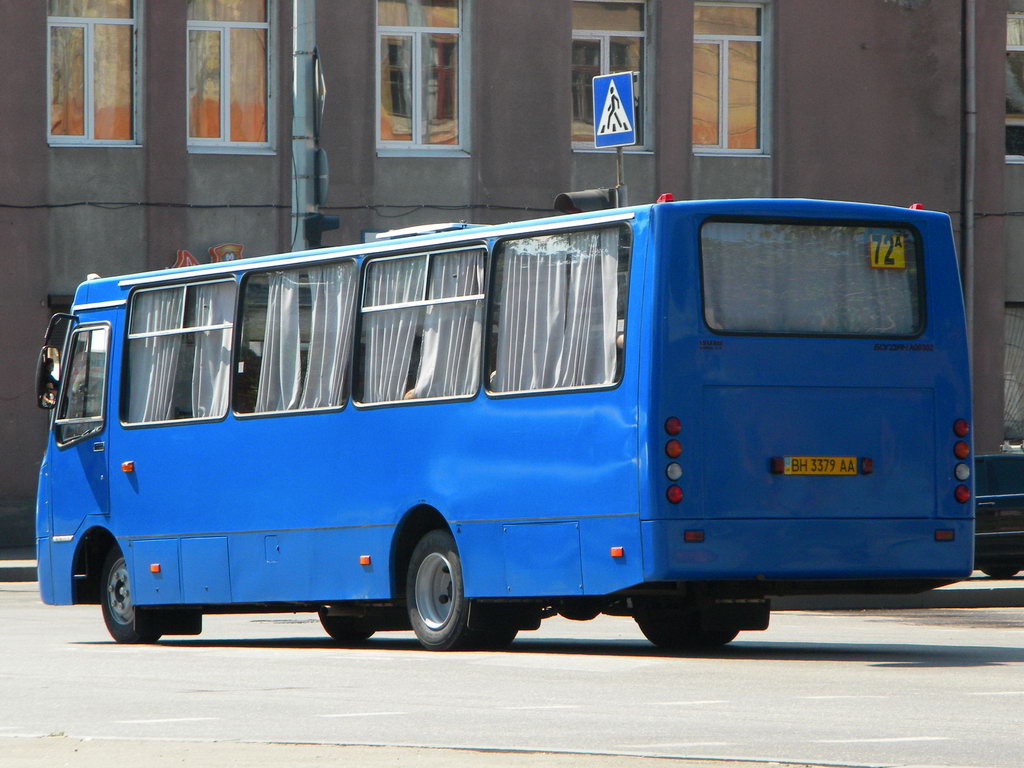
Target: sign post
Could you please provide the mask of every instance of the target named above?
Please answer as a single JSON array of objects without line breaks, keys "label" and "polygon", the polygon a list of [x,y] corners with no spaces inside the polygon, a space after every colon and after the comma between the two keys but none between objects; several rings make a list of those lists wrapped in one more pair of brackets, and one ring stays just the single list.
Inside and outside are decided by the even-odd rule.
[{"label": "sign post", "polygon": [[637,140],[634,86],[635,72],[623,72],[594,77],[592,82],[594,114],[594,143],[596,148],[617,148],[616,178],[617,206],[628,205],[623,165],[623,147],[635,145]]}]

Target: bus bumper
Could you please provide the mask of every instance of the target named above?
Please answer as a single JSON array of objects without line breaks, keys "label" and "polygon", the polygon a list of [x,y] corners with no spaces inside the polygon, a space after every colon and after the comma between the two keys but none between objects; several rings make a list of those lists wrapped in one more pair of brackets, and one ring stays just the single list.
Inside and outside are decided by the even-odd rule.
[{"label": "bus bumper", "polygon": [[651,520],[642,522],[645,581],[753,580],[822,581],[832,580],[927,579],[954,581],[970,576],[973,565],[973,520],[939,519],[762,520],[734,519],[726,520]]}]

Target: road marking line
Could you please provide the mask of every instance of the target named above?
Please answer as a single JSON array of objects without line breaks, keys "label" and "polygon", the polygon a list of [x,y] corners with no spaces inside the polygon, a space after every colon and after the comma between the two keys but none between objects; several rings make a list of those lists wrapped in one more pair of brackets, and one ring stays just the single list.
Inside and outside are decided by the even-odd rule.
[{"label": "road marking line", "polygon": [[221,718],[207,717],[187,717],[185,718],[144,719],[134,720],[127,720],[113,721],[117,724],[153,724],[172,723],[185,722],[208,721],[217,720]]},{"label": "road marking line", "polygon": [[830,744],[878,743],[926,742],[935,741],[945,741],[954,740],[950,737],[923,736],[921,737],[902,737],[878,738],[838,739],[815,740],[811,743]]},{"label": "road marking line", "polygon": [[324,714],[318,715],[319,717],[328,718],[346,718],[365,717],[388,716],[393,716],[406,715],[406,712],[396,711],[390,711],[386,712],[372,712],[350,713]]},{"label": "road marking line", "polygon": [[728,700],[691,700],[689,701],[652,702],[649,702],[656,706],[698,706],[716,704],[724,704],[729,703]]},{"label": "road marking line", "polygon": [[1024,696],[1024,691],[992,691],[988,692],[971,692],[967,695],[980,696]]},{"label": "road marking line", "polygon": [[821,696],[809,696],[799,697],[808,700],[833,700],[856,699],[885,699],[889,697],[881,695],[823,695]]},{"label": "road marking line", "polygon": [[509,706],[501,707],[502,710],[515,711],[540,710],[553,710],[576,709],[580,708],[580,705],[531,705],[527,706]]}]

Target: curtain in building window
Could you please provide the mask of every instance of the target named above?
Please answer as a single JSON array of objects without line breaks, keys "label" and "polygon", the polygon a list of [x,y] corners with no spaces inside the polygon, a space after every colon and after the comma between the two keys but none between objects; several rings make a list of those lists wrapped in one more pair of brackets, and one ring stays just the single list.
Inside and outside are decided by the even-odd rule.
[{"label": "curtain in building window", "polygon": [[299,283],[295,272],[278,272],[269,275],[269,288],[264,341],[256,407],[256,412],[267,412],[289,410],[297,407],[301,390],[300,329],[300,308]]},{"label": "curtain in building window", "polygon": [[[413,307],[365,313],[363,320],[363,335],[365,343],[365,363],[363,373],[363,401],[368,403],[398,401],[414,394],[407,389],[414,344],[422,309]],[[422,299],[427,262],[425,256],[407,259],[372,262],[369,267],[365,291],[364,308],[399,304]]]},{"label": "curtain in building window", "polygon": [[[473,393],[477,386],[479,352],[482,329],[481,300],[470,300],[465,302],[438,304],[427,307],[424,316],[419,366],[414,391],[416,397],[449,397]],[[484,259],[484,251],[467,251],[435,255],[432,260],[427,299],[444,299],[482,294]]]},{"label": "curtain in building window", "polygon": [[267,92],[266,69],[267,53],[266,46],[267,32],[260,29],[230,29],[230,91],[231,97],[230,140],[242,142],[267,142]]},{"label": "curtain in building window", "polygon": [[[176,334],[129,339],[129,372],[130,384],[127,421],[133,423],[161,421],[172,419],[172,398],[182,336]],[[140,292],[133,301],[130,334],[152,333],[179,328],[183,317],[184,289],[177,288],[168,290]]]},{"label": "curtain in building window", "polygon": [[195,317],[190,325],[195,327],[214,326],[227,326],[223,328],[201,331],[196,334],[192,382],[192,418],[218,418],[226,413],[228,401],[228,383],[231,359],[231,326],[234,309],[234,283],[217,283],[198,286],[188,289],[193,292]]},{"label": "curtain in building window", "polygon": [[342,405],[345,397],[345,379],[352,339],[356,281],[354,265],[345,264],[310,269],[308,274],[311,293],[310,331],[305,378],[299,408],[322,408]]},{"label": "curtain in building window", "polygon": [[50,113],[51,133],[56,136],[85,136],[85,84],[84,63],[85,29],[80,27],[51,27],[50,32],[50,96],[51,100]]},{"label": "curtain in building window", "polygon": [[619,231],[611,229],[509,241],[502,246],[503,268],[495,369],[491,389],[500,392],[601,385],[614,381],[617,363],[618,249]]}]

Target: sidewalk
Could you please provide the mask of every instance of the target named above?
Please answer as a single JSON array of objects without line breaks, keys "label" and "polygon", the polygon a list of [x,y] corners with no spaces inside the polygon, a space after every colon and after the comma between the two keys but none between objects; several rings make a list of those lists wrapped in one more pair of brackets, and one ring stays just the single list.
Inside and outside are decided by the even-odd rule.
[{"label": "sidewalk", "polygon": [[36,570],[36,554],[34,546],[23,546],[21,547],[0,548],[0,582],[27,582],[36,581],[37,577]]}]

